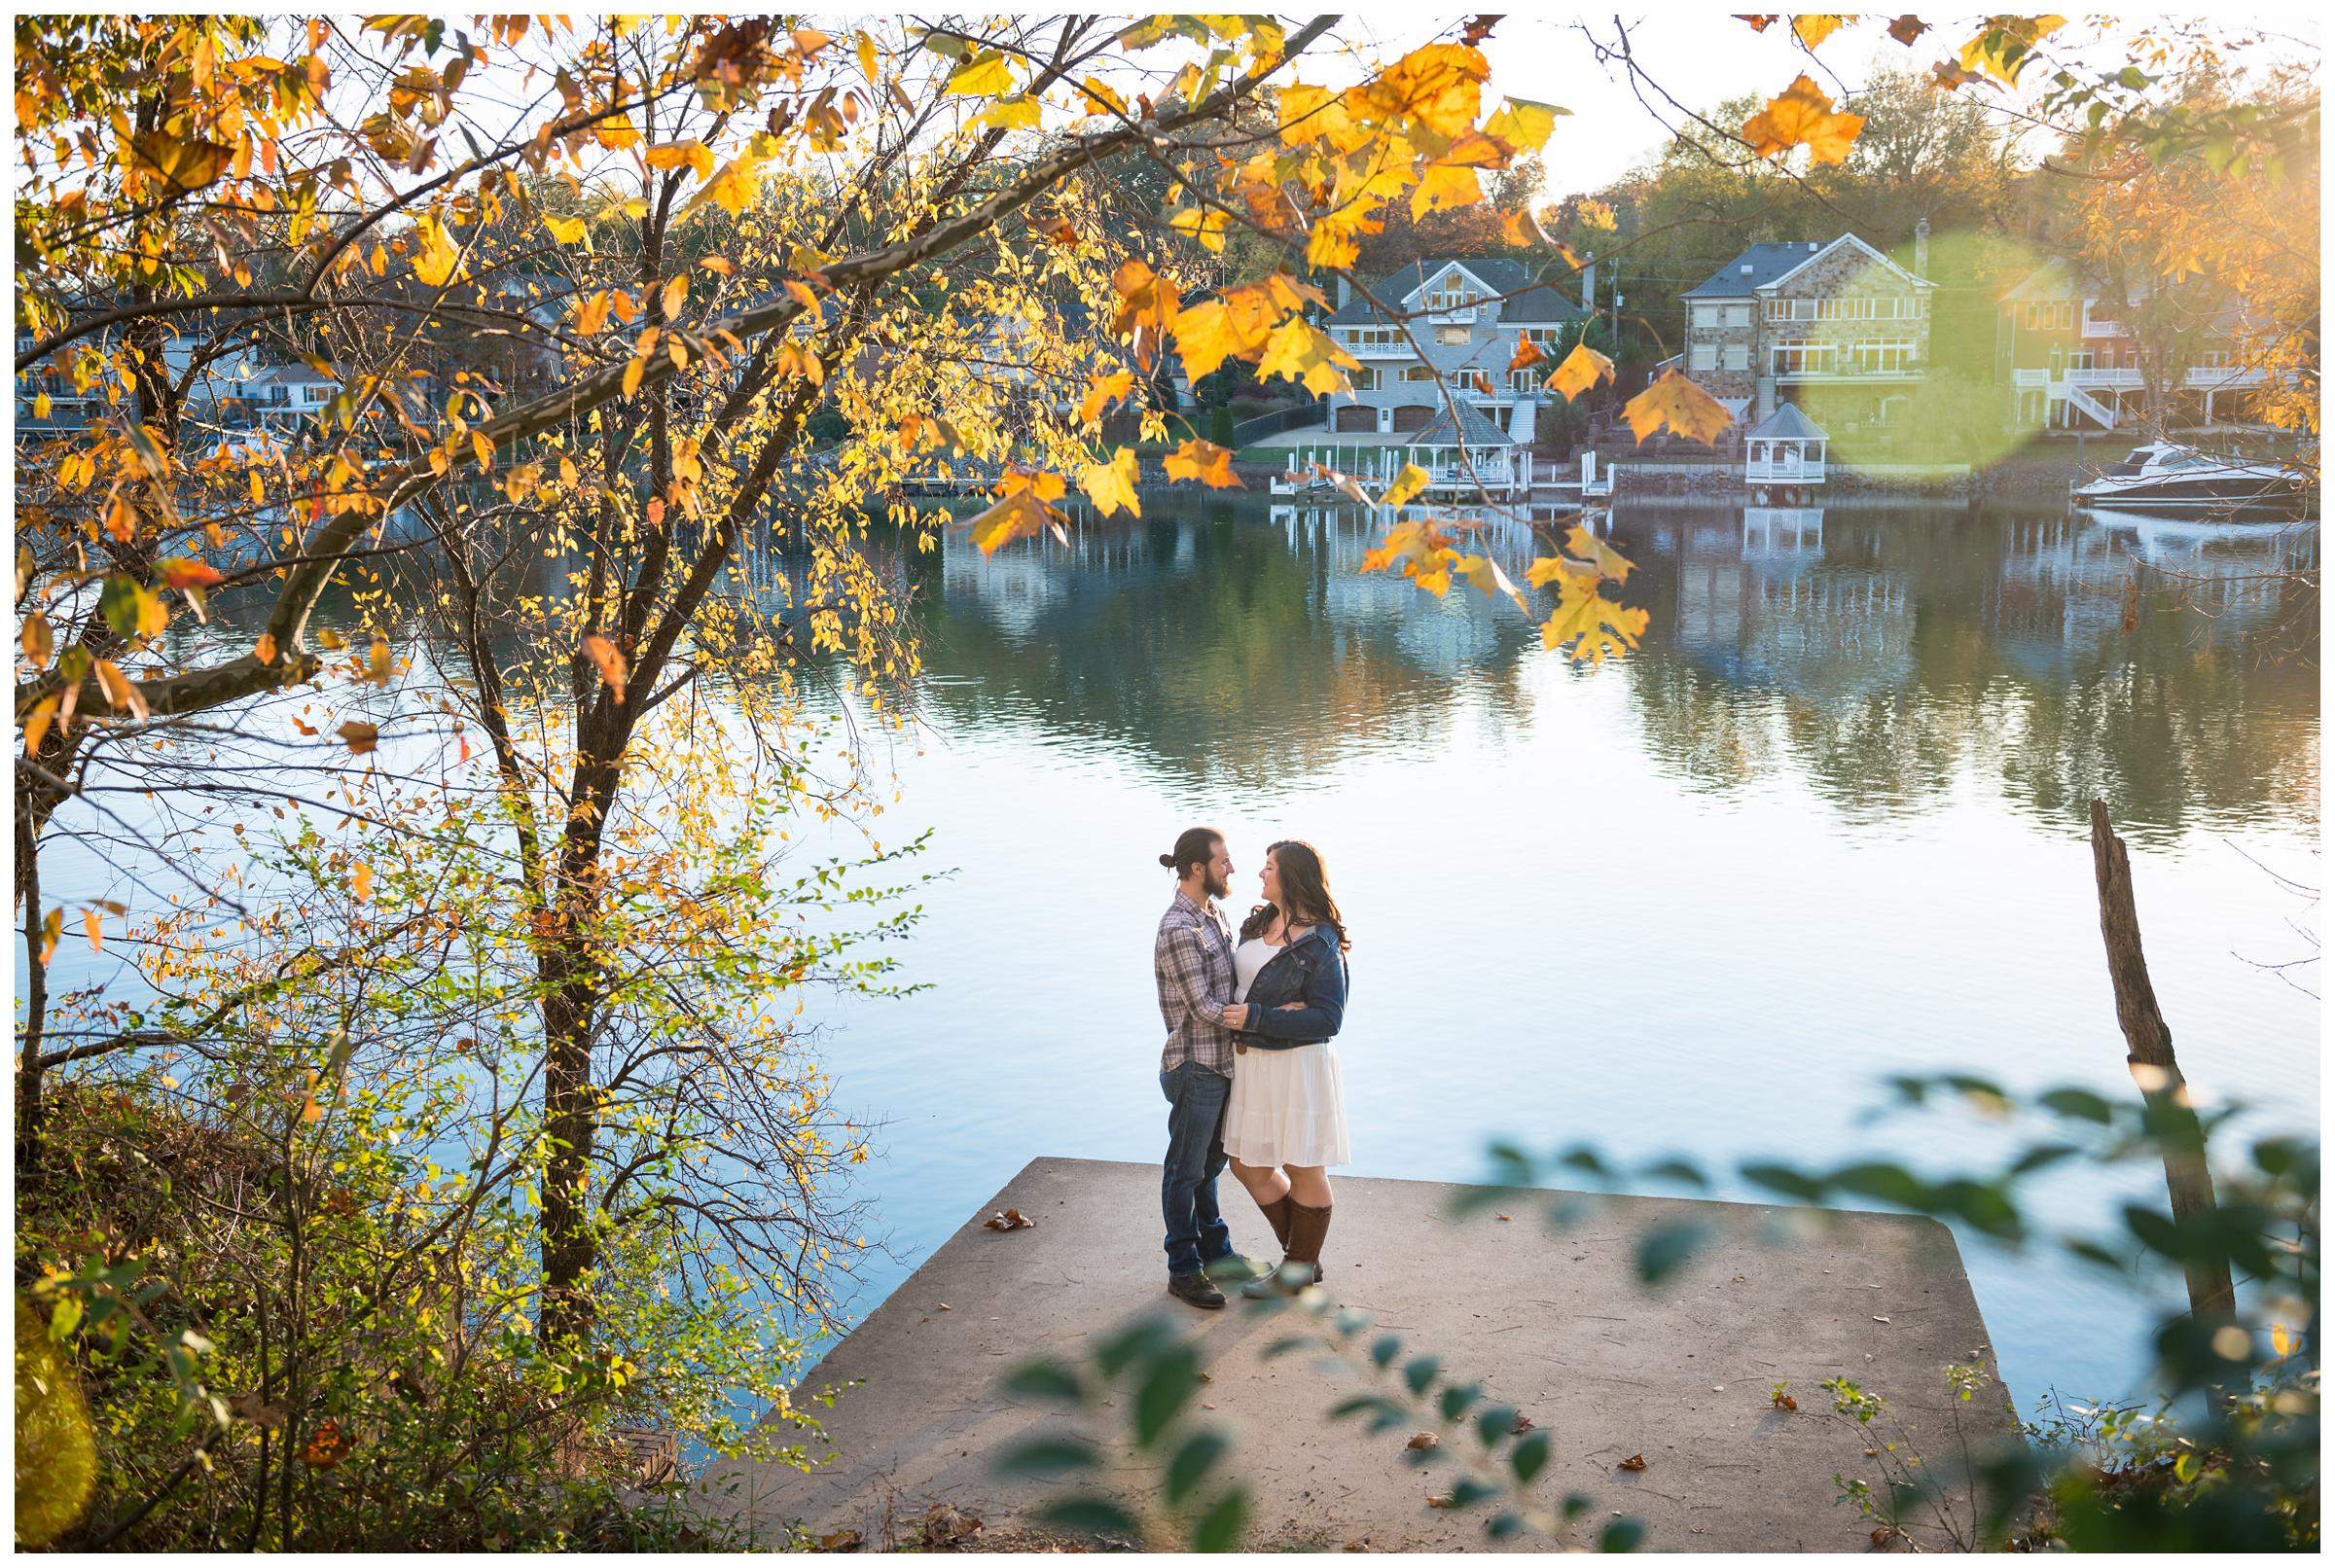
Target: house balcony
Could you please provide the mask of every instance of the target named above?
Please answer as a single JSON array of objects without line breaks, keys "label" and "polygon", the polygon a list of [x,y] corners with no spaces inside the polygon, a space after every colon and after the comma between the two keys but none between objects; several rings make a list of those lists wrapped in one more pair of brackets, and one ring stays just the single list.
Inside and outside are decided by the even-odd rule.
[{"label": "house balcony", "polygon": [[[2045,369],[2013,369],[2010,382],[2016,391],[2045,390],[2053,398],[2064,398],[2070,386],[2089,390],[2140,391],[2145,383],[2139,369],[2133,367],[2068,369],[2056,374]],[[2266,377],[2261,368],[2229,365],[2190,366],[2179,381],[2183,390],[2217,391],[2258,386]]]},{"label": "house balcony", "polygon": [[1479,318],[1480,306],[1470,305],[1431,311],[1426,318],[1431,325],[1474,324]]},{"label": "house balcony", "polygon": [[1836,367],[1820,369],[1778,370],[1772,374],[1779,384],[1909,383],[1926,378],[1926,368],[1917,367],[1896,369],[1867,369],[1851,367]]}]

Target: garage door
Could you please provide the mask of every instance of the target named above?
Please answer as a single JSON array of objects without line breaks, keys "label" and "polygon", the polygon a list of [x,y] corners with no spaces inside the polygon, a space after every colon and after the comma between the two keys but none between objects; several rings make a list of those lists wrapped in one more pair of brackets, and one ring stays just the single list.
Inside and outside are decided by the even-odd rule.
[{"label": "garage door", "polygon": [[1335,429],[1343,433],[1375,433],[1378,428],[1377,410],[1373,406],[1347,405],[1337,410]]},{"label": "garage door", "polygon": [[1433,419],[1437,411],[1435,406],[1427,404],[1399,406],[1393,410],[1392,428],[1397,431],[1414,431],[1425,428]]}]

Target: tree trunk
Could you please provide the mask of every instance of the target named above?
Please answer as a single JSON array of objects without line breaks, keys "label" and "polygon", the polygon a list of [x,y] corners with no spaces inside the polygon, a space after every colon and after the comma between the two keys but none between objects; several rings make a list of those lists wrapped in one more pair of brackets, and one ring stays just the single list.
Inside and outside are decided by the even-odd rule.
[{"label": "tree trunk", "polygon": [[[2175,1059],[2170,1030],[2161,1016],[2145,965],[2126,845],[2112,833],[2104,802],[2095,798],[2090,803],[2091,833],[2102,932],[2120,1024],[2128,1043],[2128,1065],[2147,1103],[2170,1113],[2182,1133],[2176,1146],[2166,1147],[2164,1158],[2172,1215],[2176,1224],[2215,1208],[2213,1188],[2206,1158],[2204,1130],[2195,1114]],[[2226,1318],[2235,1314],[2234,1289],[2226,1259],[2184,1264],[2192,1315],[2201,1319]]]}]

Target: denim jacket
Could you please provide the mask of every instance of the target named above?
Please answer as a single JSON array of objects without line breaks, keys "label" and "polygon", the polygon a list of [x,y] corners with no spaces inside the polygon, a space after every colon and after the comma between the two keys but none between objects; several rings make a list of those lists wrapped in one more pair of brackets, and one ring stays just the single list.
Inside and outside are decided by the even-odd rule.
[{"label": "denim jacket", "polygon": [[[1250,1008],[1250,1028],[1236,1033],[1239,1044],[1256,1049],[1282,1050],[1334,1038],[1341,1027],[1349,980],[1347,962],[1332,929],[1318,924],[1271,959],[1253,980],[1245,999]],[[1303,1002],[1302,1008],[1282,1012],[1282,1003]]]}]

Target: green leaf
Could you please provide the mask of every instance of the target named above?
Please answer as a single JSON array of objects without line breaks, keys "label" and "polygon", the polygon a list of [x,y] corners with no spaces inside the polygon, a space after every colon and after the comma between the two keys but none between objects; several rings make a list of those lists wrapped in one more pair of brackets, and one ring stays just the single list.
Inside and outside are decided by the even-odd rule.
[{"label": "green leaf", "polygon": [[1517,1412],[1516,1408],[1504,1405],[1494,1405],[1478,1413],[1475,1423],[1480,1441],[1489,1447],[1512,1433]]},{"label": "green leaf", "polygon": [[1455,1509],[1462,1509],[1499,1494],[1496,1488],[1469,1478],[1461,1478],[1449,1489],[1450,1506]]},{"label": "green leaf", "polygon": [[1502,1513],[1491,1516],[1485,1524],[1485,1534],[1491,1540],[1501,1540],[1519,1532],[1524,1525],[1520,1516],[1512,1513]]},{"label": "green leaf", "polygon": [[1198,1523],[1192,1535],[1192,1550],[1197,1552],[1213,1553],[1231,1550],[1237,1545],[1246,1521],[1248,1510],[1248,1495],[1245,1489],[1236,1486],[1225,1493]]},{"label": "green leaf", "polygon": [[1402,1341],[1396,1336],[1386,1335],[1376,1341],[1371,1349],[1370,1358],[1376,1367],[1383,1371],[1402,1350]]},{"label": "green leaf", "polygon": [[1423,1355],[1407,1362],[1402,1371],[1403,1380],[1415,1396],[1422,1396],[1435,1377],[1441,1367],[1440,1358],[1430,1355]]},{"label": "green leaf", "polygon": [[1751,1163],[1741,1166],[1741,1173],[1747,1182],[1806,1203],[1814,1204],[1822,1203],[1826,1189],[1820,1180],[1814,1179],[1789,1167],[1769,1163]]},{"label": "green leaf", "polygon": [[1229,1440],[1216,1431],[1203,1431],[1195,1434],[1179,1446],[1169,1462],[1163,1486],[1163,1496],[1169,1507],[1179,1507],[1197,1488],[1216,1462],[1230,1449]]},{"label": "green leaf", "polygon": [[1113,1377],[1139,1359],[1148,1359],[1175,1338],[1175,1333],[1166,1322],[1156,1317],[1147,1317],[1105,1338],[1094,1351],[1096,1365],[1106,1377]]},{"label": "green leaf", "polygon": [[1031,1398],[1051,1399],[1073,1403],[1081,1402],[1087,1397],[1084,1388],[1076,1373],[1068,1367],[1051,1360],[1036,1360],[1024,1364],[1006,1376],[1001,1385],[1005,1392]]},{"label": "green leaf", "polygon": [[1610,1521],[1599,1536],[1598,1550],[1604,1552],[1629,1552],[1636,1550],[1644,1537],[1644,1526],[1633,1517]]},{"label": "green leaf", "polygon": [[1136,1394],[1133,1421],[1134,1433],[1138,1446],[1148,1448],[1159,1441],[1200,1386],[1198,1355],[1190,1346],[1178,1344],[1158,1354],[1145,1374]]},{"label": "green leaf", "polygon": [[1099,1463],[1098,1455],[1091,1444],[1073,1439],[1054,1436],[1040,1436],[1016,1444],[997,1459],[996,1467],[1001,1473],[1042,1479],[1052,1479],[1074,1471],[1094,1467]]},{"label": "green leaf", "polygon": [[1902,1166],[1890,1162],[1873,1161],[1845,1166],[1831,1175],[1828,1185],[1842,1191],[1918,1211],[1926,1211],[1930,1202],[1930,1189],[1926,1183]]},{"label": "green leaf", "polygon": [[1547,1465],[1552,1453],[1552,1437],[1547,1431],[1535,1431],[1527,1434],[1516,1443],[1510,1454],[1510,1464],[1520,1485],[1529,1486]]},{"label": "green leaf", "polygon": [[1339,1420],[1353,1414],[1371,1413],[1382,1421],[1401,1421],[1406,1413],[1401,1406],[1383,1396],[1373,1394],[1365,1394],[1352,1397],[1332,1408],[1328,1413],[1331,1420]]},{"label": "green leaf", "polygon": [[1704,1222],[1692,1220],[1664,1221],[1648,1229],[1641,1236],[1638,1249],[1637,1265],[1641,1282],[1648,1286],[1660,1284],[1689,1261],[1708,1236],[1710,1228]]},{"label": "green leaf", "polygon": [[1082,1495],[1049,1501],[1038,1513],[1039,1519],[1072,1530],[1097,1534],[1114,1534],[1131,1540],[1140,1538],[1140,1526],[1127,1511],[1111,1500],[1102,1497]]},{"label": "green leaf", "polygon": [[1447,1386],[1441,1397],[1440,1406],[1443,1417],[1448,1422],[1456,1422],[1465,1410],[1481,1397],[1480,1384]]},{"label": "green leaf", "polygon": [[1318,1344],[1318,1340],[1312,1335],[1293,1335],[1276,1339],[1269,1344],[1261,1353],[1261,1360],[1273,1360],[1296,1350]]},{"label": "green leaf", "polygon": [[1707,1190],[1709,1181],[1699,1167],[1684,1159],[1671,1158],[1659,1161],[1645,1168],[1642,1174],[1647,1177],[1669,1181],[1699,1190]]},{"label": "green leaf", "polygon": [[2110,1124],[2113,1119],[2112,1107],[2104,1097],[2086,1089],[2063,1087],[2037,1096],[2037,1104],[2059,1116],[2095,1123],[2103,1125]]},{"label": "green leaf", "polygon": [[1563,1502],[1561,1511],[1563,1518],[1568,1520],[1578,1517],[1589,1511],[1594,1501],[1584,1493],[1568,1493]]}]

